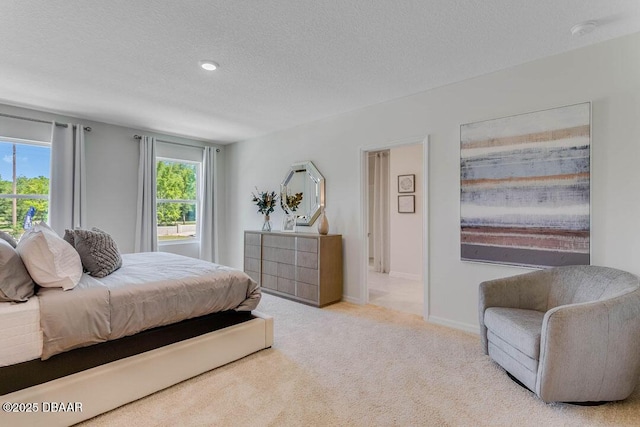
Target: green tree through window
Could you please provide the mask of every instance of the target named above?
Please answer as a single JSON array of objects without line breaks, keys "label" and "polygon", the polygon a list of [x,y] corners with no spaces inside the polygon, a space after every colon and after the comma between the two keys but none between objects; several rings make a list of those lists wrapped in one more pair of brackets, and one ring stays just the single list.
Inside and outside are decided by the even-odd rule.
[{"label": "green tree through window", "polygon": [[157,164],[156,176],[157,182],[157,190],[156,194],[157,206],[158,239],[161,241],[187,239],[193,240],[197,238],[197,195],[199,168],[199,164],[169,159],[158,159]]},{"label": "green tree through window", "polygon": [[37,142],[31,143],[23,140],[15,141],[8,138],[0,138],[0,229],[13,235],[17,238],[24,232],[25,218],[31,207],[34,213],[30,219],[33,223],[41,221],[47,221],[49,205],[50,148],[50,144]]}]

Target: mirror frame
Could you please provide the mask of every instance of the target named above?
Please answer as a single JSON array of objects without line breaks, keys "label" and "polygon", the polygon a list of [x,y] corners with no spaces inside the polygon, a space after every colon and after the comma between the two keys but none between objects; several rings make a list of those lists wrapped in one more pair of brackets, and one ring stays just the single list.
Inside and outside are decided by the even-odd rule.
[{"label": "mirror frame", "polygon": [[[286,174],[281,184],[281,190],[280,194],[281,200],[281,204],[286,214],[296,214],[296,225],[305,226],[311,226],[320,215],[321,208],[325,206],[325,178],[319,171],[311,161],[297,162],[292,164],[289,170]],[[286,197],[282,196],[287,194],[288,187],[295,173],[304,171],[306,174],[306,178],[315,183],[315,191],[314,200],[311,201],[312,204],[308,211],[299,215],[295,212],[291,211],[289,207],[286,203]],[[309,195],[303,195],[304,198]]]}]

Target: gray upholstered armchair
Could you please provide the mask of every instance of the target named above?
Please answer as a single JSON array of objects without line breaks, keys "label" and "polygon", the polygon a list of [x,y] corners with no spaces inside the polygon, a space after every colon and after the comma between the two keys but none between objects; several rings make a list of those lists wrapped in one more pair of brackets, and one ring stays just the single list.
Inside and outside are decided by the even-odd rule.
[{"label": "gray upholstered armchair", "polygon": [[627,398],[637,385],[640,374],[640,283],[637,277],[629,273],[611,268],[592,266],[568,266],[548,269],[481,283],[479,291],[479,319],[482,344],[485,353],[545,402],[592,402],[621,400]]}]

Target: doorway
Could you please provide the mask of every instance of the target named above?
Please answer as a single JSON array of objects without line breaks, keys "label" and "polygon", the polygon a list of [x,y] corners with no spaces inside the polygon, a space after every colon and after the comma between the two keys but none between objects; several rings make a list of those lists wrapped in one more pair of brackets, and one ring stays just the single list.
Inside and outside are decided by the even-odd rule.
[{"label": "doorway", "polygon": [[363,149],[363,189],[363,210],[366,226],[365,253],[362,271],[364,279],[363,302],[421,316],[427,318],[428,312],[427,212],[427,139],[423,141],[415,140],[373,149]]}]

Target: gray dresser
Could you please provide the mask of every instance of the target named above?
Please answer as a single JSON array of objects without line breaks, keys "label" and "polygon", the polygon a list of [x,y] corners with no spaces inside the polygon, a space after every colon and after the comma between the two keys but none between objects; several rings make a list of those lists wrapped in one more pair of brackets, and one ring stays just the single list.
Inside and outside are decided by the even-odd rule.
[{"label": "gray dresser", "polygon": [[265,292],[321,307],[341,300],[343,291],[342,235],[318,235],[302,233],[287,233],[252,231],[245,231],[244,248],[244,271],[260,284]]}]

